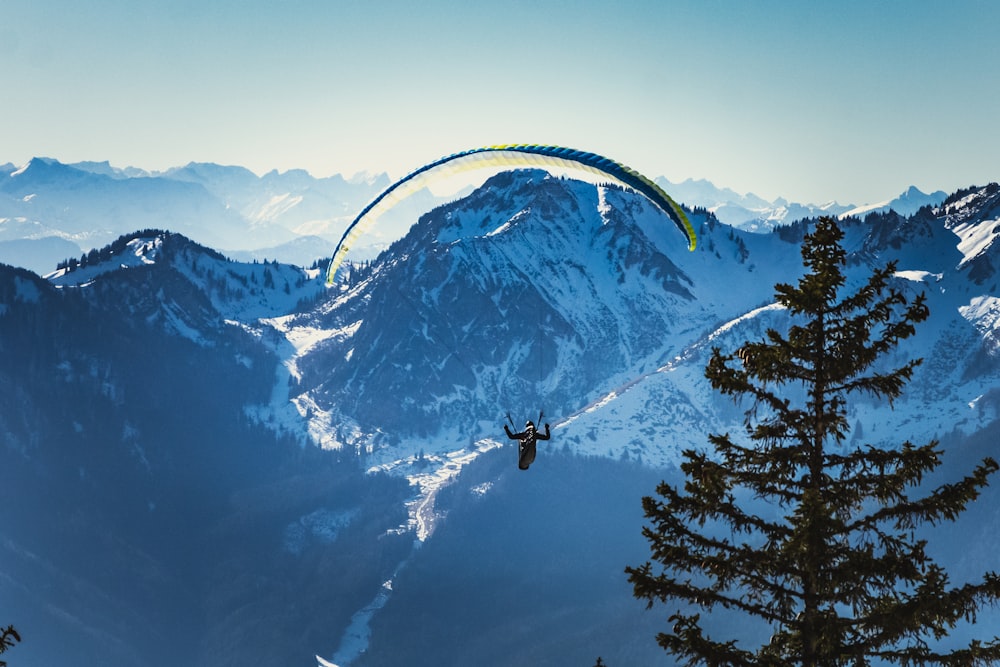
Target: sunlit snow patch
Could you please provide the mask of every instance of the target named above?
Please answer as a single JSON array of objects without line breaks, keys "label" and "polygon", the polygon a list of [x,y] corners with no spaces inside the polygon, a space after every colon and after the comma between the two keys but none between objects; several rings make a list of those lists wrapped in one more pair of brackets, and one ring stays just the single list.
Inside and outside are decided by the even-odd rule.
[{"label": "sunlit snow patch", "polygon": [[371,634],[370,622],[376,613],[383,608],[390,598],[392,591],[392,579],[383,583],[375,598],[366,606],[354,614],[348,627],[342,637],[340,645],[331,662],[316,655],[318,663],[321,667],[337,667],[350,664],[367,650]]},{"label": "sunlit snow patch", "polygon": [[740,324],[746,321],[754,318],[765,312],[769,311],[784,310],[785,306],[779,303],[773,303],[768,305],[752,310],[726,323],[714,331],[708,336],[708,340],[712,341]]},{"label": "sunlit snow patch", "polygon": [[983,330],[994,330],[1000,322],[1000,298],[989,295],[981,295],[973,298],[968,305],[962,306],[959,309],[960,314],[967,320],[976,324],[976,326]]},{"label": "sunlit snow patch", "polygon": [[440,516],[435,509],[435,501],[438,492],[454,480],[464,467],[486,452],[503,446],[503,443],[490,439],[482,439],[470,448],[464,448],[444,453],[435,453],[409,457],[371,467],[368,472],[382,472],[405,475],[411,485],[417,489],[417,494],[407,505],[409,520],[408,528],[414,531],[418,541],[423,542],[431,535]]},{"label": "sunlit snow patch", "polygon": [[904,270],[895,272],[896,277],[914,282],[930,282],[932,278],[935,281],[940,281],[943,277],[943,273],[933,273],[922,270]]},{"label": "sunlit snow patch", "polygon": [[162,245],[162,238],[158,237],[141,237],[129,240],[122,251],[114,254],[109,259],[82,267],[78,266],[73,269],[63,268],[44,276],[48,281],[57,287],[85,287],[93,283],[95,278],[105,273],[125,268],[154,264],[158,258]]},{"label": "sunlit snow patch", "polygon": [[987,247],[991,245],[996,236],[995,231],[998,220],[973,223],[962,223],[955,226],[952,230],[959,238],[958,250],[963,254],[963,258],[959,266],[971,260],[983,252]]},{"label": "sunlit snow patch", "polygon": [[973,298],[968,305],[959,307],[960,315],[973,324],[983,337],[985,343],[993,346],[993,350],[1000,346],[999,335],[1000,331],[1000,298],[989,295],[981,295]]}]

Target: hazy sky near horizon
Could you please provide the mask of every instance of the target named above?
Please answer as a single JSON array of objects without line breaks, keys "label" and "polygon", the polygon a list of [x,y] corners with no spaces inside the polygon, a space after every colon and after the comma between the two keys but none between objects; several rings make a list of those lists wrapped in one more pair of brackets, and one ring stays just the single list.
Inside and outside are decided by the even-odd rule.
[{"label": "hazy sky near horizon", "polygon": [[499,143],[548,143],[601,153],[653,177],[706,179],[739,192],[808,203],[866,204],[895,196],[912,184],[929,193],[1000,180],[999,3],[988,0],[849,0],[806,2],[778,0],[431,0],[412,1],[279,0],[0,0],[0,162],[24,163],[38,155],[69,163],[90,160],[157,171],[195,161],[245,166],[257,173],[303,168],[315,176],[383,171],[397,178],[431,160],[457,151]]}]

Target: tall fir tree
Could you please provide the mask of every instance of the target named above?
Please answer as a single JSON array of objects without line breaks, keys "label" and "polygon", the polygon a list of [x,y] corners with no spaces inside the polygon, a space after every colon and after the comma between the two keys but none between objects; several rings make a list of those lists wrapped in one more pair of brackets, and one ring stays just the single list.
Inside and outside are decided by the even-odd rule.
[{"label": "tall fir tree", "polygon": [[[989,571],[979,583],[952,586],[945,570],[928,555],[925,542],[914,534],[918,526],[953,520],[977,497],[999,465],[988,457],[962,480],[927,490],[921,484],[941,460],[937,441],[918,447],[907,441],[894,448],[846,446],[848,398],[862,394],[885,399],[891,405],[921,361],[914,360],[890,371],[877,371],[875,363],[915,332],[915,325],[929,316],[923,295],[910,299],[892,286],[894,263],[874,272],[864,286],[845,297],[843,233],[834,220],[823,217],[803,242],[802,255],[807,272],[796,285],[776,284],[776,298],[793,320],[785,336],[772,328],[760,342],[749,342],[731,355],[714,348],[705,373],[714,389],[739,401],[749,399],[745,438],[710,434],[714,455],[689,449],[683,453],[684,489],[661,482],[656,496],[642,499],[649,525],[643,530],[656,562],[626,569],[636,597],[648,603],[677,603],[670,630],[657,635],[658,644],[686,665],[791,665],[814,666],[888,664],[978,665],[1000,660],[1000,638],[946,650],[937,643],[963,621],[974,623],[979,609],[1000,599],[1000,577]],[[710,636],[700,615],[722,609],[760,620],[774,632],[766,643]]]}]

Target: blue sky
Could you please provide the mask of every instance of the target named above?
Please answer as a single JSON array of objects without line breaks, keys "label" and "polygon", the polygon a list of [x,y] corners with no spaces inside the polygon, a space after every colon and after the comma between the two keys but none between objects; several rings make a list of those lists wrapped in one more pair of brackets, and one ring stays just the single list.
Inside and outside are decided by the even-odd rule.
[{"label": "blue sky", "polygon": [[1000,180],[1000,88],[999,3],[989,0],[841,0],[837,2],[672,0],[326,1],[188,0],[0,0],[0,162],[22,164],[35,155],[64,161],[108,160],[114,165],[160,170],[197,160],[245,166],[258,173],[302,168],[317,176],[368,171],[400,176],[444,154],[495,143],[551,143],[604,154],[653,177],[709,179],[721,187],[807,203],[869,203],[892,197],[911,184],[929,192]]}]

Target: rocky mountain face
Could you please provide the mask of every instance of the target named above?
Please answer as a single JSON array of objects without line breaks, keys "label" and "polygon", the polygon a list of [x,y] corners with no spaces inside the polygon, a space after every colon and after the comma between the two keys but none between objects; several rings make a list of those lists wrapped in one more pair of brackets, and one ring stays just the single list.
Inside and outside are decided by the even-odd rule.
[{"label": "rocky mountain face", "polygon": [[[525,171],[500,174],[470,195],[429,212],[380,256],[356,262],[342,284],[324,287],[320,270],[273,262],[235,261],[180,234],[152,229],[125,235],[87,259],[42,278],[26,270],[0,266],[0,420],[4,457],[0,485],[7,522],[0,548],[0,592],[25,640],[11,657],[48,665],[70,656],[81,665],[266,664],[389,664],[592,664],[598,654],[609,664],[649,663],[661,655],[652,637],[666,615],[649,614],[632,599],[622,569],[646,560],[640,501],[672,469],[680,449],[707,446],[706,433],[742,429],[743,409],[712,394],[701,374],[712,346],[730,349],[788,322],[788,314],[772,306],[774,283],[795,281],[802,271],[798,248],[809,219],[757,235],[723,224],[705,209],[693,213],[699,248],[690,253],[675,227],[643,199],[631,193]],[[894,410],[859,399],[852,415],[855,441],[887,446],[938,437],[948,446],[949,471],[969,468],[995,435],[998,400],[997,185],[965,190],[907,216],[885,210],[843,220],[854,285],[876,267],[895,260],[900,290],[925,293],[933,316],[889,363],[920,356],[925,361]],[[519,472],[501,426],[539,417],[554,428],[530,472]],[[995,518],[985,504],[948,544],[976,536],[989,546]],[[985,569],[965,550],[943,548],[958,571]]]},{"label": "rocky mountain face", "polygon": [[[708,213],[694,213],[700,247],[691,254],[641,197],[531,173],[500,176],[467,199],[438,208],[424,218],[379,261],[360,268],[337,290],[336,307],[301,314],[283,321],[285,327],[331,332],[295,361],[302,372],[296,399],[313,405],[320,423],[353,426],[329,432],[328,445],[379,451],[377,440],[394,443],[457,430],[475,438],[488,435],[510,410],[522,417],[543,410],[553,422],[577,422],[568,438],[599,429],[610,415],[593,407],[611,404],[623,417],[615,430],[646,429],[641,448],[571,441],[592,454],[637,455],[648,463],[669,464],[677,452],[669,443],[695,444],[706,427],[717,428],[733,417],[706,389],[700,373],[712,345],[738,345],[787,317],[771,307],[774,283],[794,280],[802,270],[798,247],[809,219],[767,235],[751,234],[720,224]],[[969,420],[973,432],[994,417],[989,398],[996,368],[981,358],[990,354],[994,285],[985,283],[993,265],[995,217],[991,186],[952,199],[940,209],[925,207],[912,216],[877,212],[844,221],[854,284],[866,279],[872,267],[896,262],[900,290],[926,293],[935,319],[899,354],[926,359],[910,397],[897,406],[898,419],[939,434]],[[892,420],[867,416],[862,401],[857,417],[887,426]],[[966,412],[970,402],[977,402],[980,411]],[[595,426],[581,430],[594,413]],[[937,407],[929,412],[918,396]],[[937,399],[948,394],[948,408]]]}]

